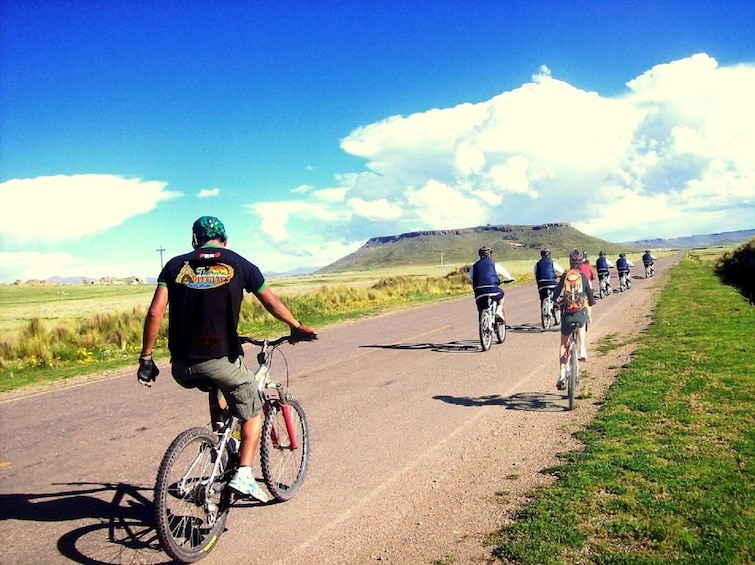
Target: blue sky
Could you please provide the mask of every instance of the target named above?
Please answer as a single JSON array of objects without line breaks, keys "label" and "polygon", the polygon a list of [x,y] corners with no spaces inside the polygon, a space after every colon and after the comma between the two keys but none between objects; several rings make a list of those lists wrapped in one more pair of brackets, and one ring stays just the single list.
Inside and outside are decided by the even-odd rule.
[{"label": "blue sky", "polygon": [[326,1],[316,2],[4,0],[0,10],[0,283],[53,276],[157,276],[162,246],[165,258],[190,250],[190,226],[199,215],[217,215],[226,225],[230,245],[269,273],[322,267],[358,248],[369,238],[423,229],[449,229],[488,224],[531,224],[565,220],[589,234],[613,241],[755,228],[755,2],[688,2]]}]

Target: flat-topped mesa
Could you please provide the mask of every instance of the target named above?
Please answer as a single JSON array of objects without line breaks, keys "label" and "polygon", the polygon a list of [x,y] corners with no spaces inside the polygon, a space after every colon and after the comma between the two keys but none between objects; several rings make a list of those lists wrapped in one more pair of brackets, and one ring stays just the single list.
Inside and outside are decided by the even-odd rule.
[{"label": "flat-topped mesa", "polygon": [[556,223],[548,223],[536,225],[490,225],[467,228],[436,230],[424,230],[409,232],[397,235],[375,237],[371,238],[364,244],[363,248],[368,248],[380,246],[385,244],[394,243],[403,239],[408,239],[423,236],[448,235],[461,235],[474,233],[491,232],[511,232],[517,229],[530,229],[534,231],[546,229],[553,229],[571,226],[566,222],[560,222]]}]

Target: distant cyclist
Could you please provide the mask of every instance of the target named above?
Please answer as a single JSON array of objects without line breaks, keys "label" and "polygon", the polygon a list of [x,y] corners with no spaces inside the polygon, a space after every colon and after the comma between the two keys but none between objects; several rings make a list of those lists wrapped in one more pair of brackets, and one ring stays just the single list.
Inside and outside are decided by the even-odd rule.
[{"label": "distant cyclist", "polygon": [[[500,321],[505,321],[503,312],[504,294],[503,290],[499,287],[501,280],[508,282],[512,282],[515,280],[507,270],[501,265],[493,261],[492,256],[492,249],[488,246],[483,246],[478,251],[479,259],[470,269],[469,278],[472,283],[475,296],[476,299],[484,296],[490,296],[497,301],[497,305],[496,318]],[[476,300],[478,310],[484,309],[484,301]]]},{"label": "distant cyclist", "polygon": [[607,284],[610,288],[610,277],[609,268],[613,268],[613,265],[611,261],[607,259],[605,253],[601,250],[595,264],[595,269],[597,273],[599,284],[605,279],[608,279]]},{"label": "distant cyclist", "polygon": [[650,250],[645,250],[645,251],[642,257],[642,261],[645,268],[646,276],[649,269],[651,276],[654,272],[654,262],[656,258],[652,254]]},{"label": "distant cyclist", "polygon": [[616,262],[616,266],[620,280],[623,275],[626,275],[628,282],[629,280],[630,268],[634,266],[630,260],[626,258],[626,254],[622,252],[619,256]]},{"label": "distant cyclist", "polygon": [[592,286],[592,280],[596,280],[596,273],[591,266],[588,259],[588,255],[586,251],[583,251],[583,259],[579,269],[583,272]]},{"label": "distant cyclist", "polygon": [[561,333],[559,353],[560,367],[559,375],[556,385],[558,390],[564,390],[566,386],[565,380],[567,369],[566,348],[569,336],[572,330],[572,325],[578,325],[578,338],[580,346],[578,358],[583,361],[587,359],[586,342],[586,326],[588,319],[588,308],[595,303],[594,295],[588,279],[580,269],[584,259],[582,251],[575,249],[569,254],[570,269],[563,274],[553,292],[554,299],[559,299],[562,310]]},{"label": "distant cyclist", "polygon": [[555,261],[551,257],[551,252],[549,248],[545,248],[540,251],[541,257],[534,266],[534,274],[541,300],[550,294],[557,284],[557,278],[561,276],[565,270]]}]

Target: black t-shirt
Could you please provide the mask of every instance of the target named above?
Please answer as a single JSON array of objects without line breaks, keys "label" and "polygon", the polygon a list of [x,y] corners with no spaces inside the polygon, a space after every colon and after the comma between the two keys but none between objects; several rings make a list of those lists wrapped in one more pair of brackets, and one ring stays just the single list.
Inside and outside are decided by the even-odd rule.
[{"label": "black t-shirt", "polygon": [[237,329],[241,304],[245,291],[256,294],[265,288],[265,280],[259,268],[238,254],[226,248],[207,246],[170,259],[158,277],[158,283],[167,286],[169,303],[168,345],[172,358],[195,361],[226,357],[235,358],[244,353],[238,338]]}]

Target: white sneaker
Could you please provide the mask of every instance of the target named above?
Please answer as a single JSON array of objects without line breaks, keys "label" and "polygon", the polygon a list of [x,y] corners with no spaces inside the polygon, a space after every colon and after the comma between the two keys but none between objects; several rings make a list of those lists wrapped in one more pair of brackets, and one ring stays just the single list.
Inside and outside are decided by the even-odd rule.
[{"label": "white sneaker", "polygon": [[250,467],[240,467],[227,486],[245,496],[250,496],[264,503],[268,502],[269,498],[264,492],[258,484],[252,472]]},{"label": "white sneaker", "polygon": [[566,366],[561,365],[558,379],[556,385],[557,390],[565,390],[566,386]]},{"label": "white sneaker", "polygon": [[580,361],[586,361],[588,356],[587,355],[586,348],[584,347],[582,347],[579,354],[578,359]]}]

